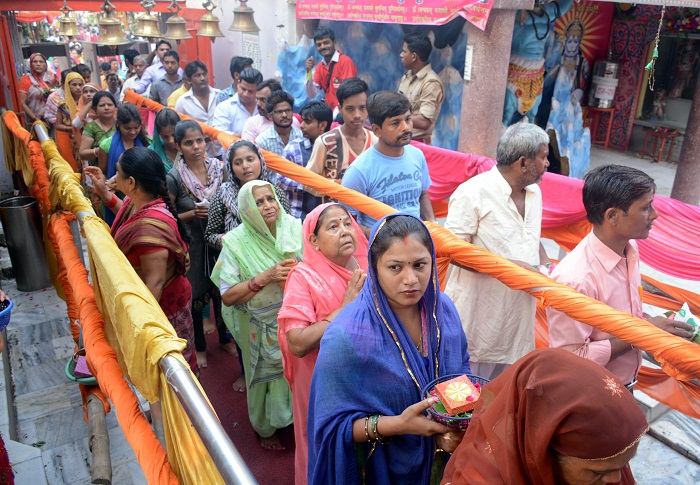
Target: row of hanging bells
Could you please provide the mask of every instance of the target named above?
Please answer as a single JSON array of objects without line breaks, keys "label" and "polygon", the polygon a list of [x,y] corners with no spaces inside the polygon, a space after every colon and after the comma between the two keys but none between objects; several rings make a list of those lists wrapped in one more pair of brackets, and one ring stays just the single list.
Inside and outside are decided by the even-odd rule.
[{"label": "row of hanging bells", "polygon": [[[155,6],[155,0],[143,0],[141,4],[145,11],[136,18],[136,27],[133,32],[137,36],[148,38],[161,37],[177,41],[193,38],[187,29],[186,21],[180,14],[181,8],[176,0],[172,0],[168,8],[172,13],[165,23],[166,29],[165,33],[160,32],[158,17],[150,12]],[[100,33],[100,44],[112,46],[126,44],[130,42],[122,28],[122,23],[116,16],[116,9],[110,0],[105,0],[101,8],[103,14],[98,22]],[[240,5],[234,9],[234,20],[229,30],[241,32],[257,32],[261,29],[256,25],[253,15],[254,11],[246,5],[247,0],[240,0]],[[205,0],[203,6],[206,11],[199,20],[200,27],[196,35],[213,38],[224,36],[219,27],[219,19],[212,13],[216,6],[211,0]],[[67,4],[67,0],[64,0],[64,6],[59,10],[63,13],[59,18],[59,34],[65,36],[74,36],[78,34],[78,27],[76,19],[71,14],[72,10]]]}]

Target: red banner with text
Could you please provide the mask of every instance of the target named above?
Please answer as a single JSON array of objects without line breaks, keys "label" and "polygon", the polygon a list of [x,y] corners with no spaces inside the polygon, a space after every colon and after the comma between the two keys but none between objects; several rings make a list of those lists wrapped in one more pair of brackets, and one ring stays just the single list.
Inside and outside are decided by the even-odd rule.
[{"label": "red banner with text", "polygon": [[485,29],[494,0],[296,0],[296,14],[298,19],[318,19],[342,21],[358,21],[384,23],[438,25],[445,24],[460,15],[481,30]]}]

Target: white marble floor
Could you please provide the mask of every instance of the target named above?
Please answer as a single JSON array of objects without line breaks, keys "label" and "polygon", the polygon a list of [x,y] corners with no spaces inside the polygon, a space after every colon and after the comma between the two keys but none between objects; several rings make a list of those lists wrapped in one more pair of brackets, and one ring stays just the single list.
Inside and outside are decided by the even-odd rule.
[{"label": "white marble floor", "polygon": [[700,483],[700,465],[686,458],[647,434],[641,441],[636,456],[632,459],[631,466],[638,485],[692,485]]},{"label": "white marble floor", "polygon": [[[11,385],[14,391],[17,420],[18,443],[12,443],[9,451],[18,484],[90,484],[90,470],[89,431],[83,416],[82,402],[78,385],[68,380],[64,372],[64,365],[74,352],[64,303],[51,288],[30,293],[18,292],[13,282],[5,280],[2,287],[11,295],[16,305],[7,334],[7,345],[11,366]],[[146,483],[144,476],[112,412],[107,417],[113,473],[112,482],[116,484],[137,485]],[[4,436],[8,437],[7,407],[5,402],[0,410],[0,425]]]}]

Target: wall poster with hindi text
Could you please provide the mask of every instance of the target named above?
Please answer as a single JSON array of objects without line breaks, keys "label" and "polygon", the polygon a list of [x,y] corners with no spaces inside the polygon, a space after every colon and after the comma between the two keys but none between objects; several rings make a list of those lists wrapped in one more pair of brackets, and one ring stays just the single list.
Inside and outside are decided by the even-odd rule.
[{"label": "wall poster with hindi text", "polygon": [[429,25],[443,25],[456,17],[461,16],[481,30],[485,29],[494,0],[296,0],[296,14],[298,19],[317,19],[341,21],[353,21],[383,23]]}]

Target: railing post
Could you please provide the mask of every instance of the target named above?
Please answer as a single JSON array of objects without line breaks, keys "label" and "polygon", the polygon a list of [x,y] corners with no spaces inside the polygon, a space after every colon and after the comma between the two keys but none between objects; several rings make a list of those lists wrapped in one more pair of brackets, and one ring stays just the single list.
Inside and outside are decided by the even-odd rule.
[{"label": "railing post", "polygon": [[189,369],[184,366],[181,361],[170,355],[166,355],[160,360],[159,364],[166,377],[167,381],[177,396],[226,483],[240,485],[256,485],[257,482],[221,425],[210,405],[204,398]]}]

